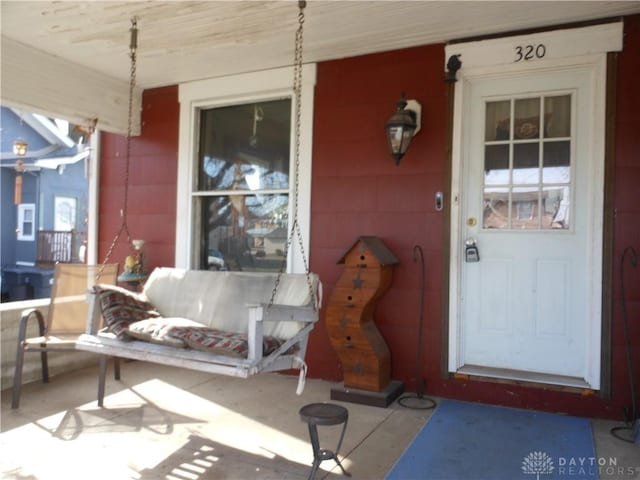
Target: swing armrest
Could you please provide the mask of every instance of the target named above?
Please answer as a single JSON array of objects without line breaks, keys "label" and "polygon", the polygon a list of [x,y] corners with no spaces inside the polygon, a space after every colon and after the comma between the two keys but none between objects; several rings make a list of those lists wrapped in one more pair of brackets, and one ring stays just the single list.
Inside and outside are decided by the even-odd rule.
[{"label": "swing armrest", "polygon": [[250,319],[253,318],[255,322],[268,321],[291,321],[311,323],[318,321],[318,311],[311,306],[294,306],[278,304],[248,304],[246,305],[250,312]]},{"label": "swing armrest", "polygon": [[249,311],[248,334],[248,359],[252,361],[260,360],[262,357],[262,349],[264,332],[263,321],[287,321],[304,322],[308,324],[318,321],[318,311],[311,306],[296,306],[268,304],[246,304]]}]

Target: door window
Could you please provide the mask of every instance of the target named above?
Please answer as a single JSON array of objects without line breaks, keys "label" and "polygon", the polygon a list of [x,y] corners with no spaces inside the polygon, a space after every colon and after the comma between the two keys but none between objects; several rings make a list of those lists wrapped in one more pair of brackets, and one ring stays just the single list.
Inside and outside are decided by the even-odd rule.
[{"label": "door window", "polygon": [[572,126],[571,122],[572,94],[553,95],[503,99],[485,102],[483,213],[483,228],[509,230],[569,230],[571,226],[572,158]]}]

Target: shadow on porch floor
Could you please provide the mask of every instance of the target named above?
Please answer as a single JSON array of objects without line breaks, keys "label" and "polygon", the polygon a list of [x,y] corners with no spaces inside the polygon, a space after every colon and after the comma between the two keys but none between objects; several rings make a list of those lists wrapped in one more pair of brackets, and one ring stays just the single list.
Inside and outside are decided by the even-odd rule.
[{"label": "shadow on porch floor", "polygon": [[[243,380],[139,362],[128,362],[123,365],[122,381],[108,380],[104,409],[96,406],[97,368],[92,367],[55,377],[46,386],[38,382],[24,386],[20,410],[10,410],[10,389],[1,393],[0,478],[20,480],[78,479],[109,480],[306,479],[309,472],[312,456],[306,425],[299,420],[298,410],[307,403],[330,401],[331,383],[309,379],[303,396],[295,395],[297,377],[266,374]],[[386,409],[343,402],[349,411],[349,423],[340,456],[346,469],[357,479],[383,479],[433,411],[409,410],[395,403]],[[607,431],[615,422],[595,420],[593,424],[598,457],[617,456],[621,465],[639,466],[635,474],[623,478],[640,478],[640,464],[637,447],[613,439]],[[332,449],[337,442],[340,427],[320,427],[321,446]],[[344,479],[334,461],[324,461],[317,478]],[[427,472],[417,472],[416,478],[428,478]]]}]

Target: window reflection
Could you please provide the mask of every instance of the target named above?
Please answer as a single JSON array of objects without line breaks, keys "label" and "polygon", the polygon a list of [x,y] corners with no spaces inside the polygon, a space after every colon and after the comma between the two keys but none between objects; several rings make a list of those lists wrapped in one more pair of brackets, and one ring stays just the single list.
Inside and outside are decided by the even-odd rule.
[{"label": "window reflection", "polygon": [[546,169],[552,167],[568,167],[570,164],[570,141],[556,141],[554,142],[545,142],[543,149],[543,165]]},{"label": "window reflection", "polygon": [[194,242],[199,268],[224,270],[279,271],[283,263],[288,231],[290,142],[291,138],[291,99],[276,100],[217,108],[200,111],[200,144],[195,203],[199,218],[199,239]]},{"label": "window reflection", "polygon": [[501,229],[509,227],[509,195],[508,188],[498,189],[500,188],[485,188],[484,194],[483,223],[483,228],[488,229]]},{"label": "window reflection", "polygon": [[540,127],[540,98],[528,98],[524,99],[515,100],[514,117],[514,139],[530,139],[539,137]]},{"label": "window reflection", "polygon": [[533,230],[539,229],[538,188],[514,187],[511,200],[513,205],[512,209],[511,226],[512,229]]},{"label": "window reflection", "polygon": [[485,147],[485,166],[484,170],[485,176],[485,185],[507,184],[510,182],[509,175],[509,145],[489,145]]},{"label": "window reflection", "polygon": [[485,123],[485,141],[509,140],[510,136],[510,100],[505,101],[489,102],[486,104]]},{"label": "window reflection", "polygon": [[205,156],[203,163],[203,168],[206,178],[203,183],[203,190],[247,190],[254,191],[264,189],[279,189],[288,188],[288,174],[278,171],[271,170],[255,163],[247,163],[239,158],[236,162],[229,162],[220,158]]},{"label": "window reflection", "polygon": [[565,229],[569,228],[570,222],[570,186],[559,186],[557,187],[550,187],[544,188],[543,192],[544,212],[545,216],[542,225],[542,229]]},{"label": "window reflection", "polygon": [[[568,229],[570,225],[570,187],[566,184],[553,187],[544,187],[540,193],[537,189],[522,187],[485,188],[483,199],[483,228],[488,229]],[[538,193],[542,194],[539,202]]]},{"label": "window reflection", "polygon": [[288,195],[223,195],[204,199],[202,211],[203,237],[202,262],[209,270],[237,270],[278,271],[283,261],[287,238],[288,204]]},{"label": "window reflection", "polygon": [[483,211],[483,229],[541,230],[548,229],[569,229],[571,212],[571,95],[555,95],[557,96],[518,98],[486,103],[485,119]]},{"label": "window reflection", "polygon": [[287,189],[289,185],[290,129],[291,103],[290,99],[280,100],[202,110],[201,118],[200,159],[197,191],[234,190]]},{"label": "window reflection", "polygon": [[546,97],[544,104],[545,111],[549,119],[546,131],[545,137],[549,138],[566,137],[570,137],[571,125],[571,95],[563,95],[561,96]]},{"label": "window reflection", "polygon": [[540,181],[539,156],[539,147],[538,143],[529,143],[525,144],[515,144],[513,150],[513,184],[536,184]]}]

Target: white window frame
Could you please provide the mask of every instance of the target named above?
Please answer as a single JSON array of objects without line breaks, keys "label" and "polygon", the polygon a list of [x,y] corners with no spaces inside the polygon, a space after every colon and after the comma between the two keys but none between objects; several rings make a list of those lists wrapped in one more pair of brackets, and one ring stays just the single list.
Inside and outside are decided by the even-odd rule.
[{"label": "white window frame", "polygon": [[[17,220],[18,223],[17,228],[17,240],[22,241],[35,241],[36,221],[36,207],[34,203],[23,203],[18,205]],[[32,215],[31,220],[32,225],[31,234],[24,234],[24,227],[26,212],[28,212],[30,211]]]},{"label": "white window frame", "polygon": [[[175,266],[181,268],[196,268],[193,249],[193,236],[196,223],[194,216],[194,197],[196,174],[195,167],[197,163],[200,111],[206,109],[288,97],[292,99],[292,114],[290,176],[290,200],[294,194],[295,156],[295,126],[293,88],[293,66],[241,74],[187,83],[179,85],[180,121],[177,191],[177,208],[175,254]],[[302,72],[300,150],[298,180],[298,222],[303,240],[304,254],[309,255],[313,112],[316,75],[316,64],[304,64]],[[288,272],[304,272],[305,264],[300,247],[296,241],[291,244],[287,267]],[[294,201],[289,201],[289,218],[293,218]]]}]

